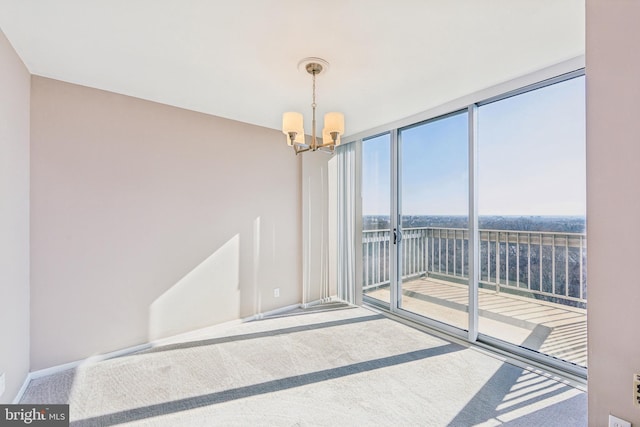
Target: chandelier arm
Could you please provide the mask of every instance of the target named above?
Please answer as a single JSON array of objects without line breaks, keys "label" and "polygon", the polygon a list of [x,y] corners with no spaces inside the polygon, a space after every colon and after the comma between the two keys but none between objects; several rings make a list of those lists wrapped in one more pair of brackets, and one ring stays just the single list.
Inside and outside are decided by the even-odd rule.
[{"label": "chandelier arm", "polygon": [[316,146],[319,148],[324,147],[333,147],[335,146],[335,142],[331,141],[324,143],[320,143]]},{"label": "chandelier arm", "polygon": [[320,146],[317,151],[321,151],[328,154],[332,154],[335,153],[335,145],[332,145],[328,146]]},{"label": "chandelier arm", "polygon": [[296,155],[302,153],[309,151],[311,151],[311,147],[303,148],[305,149],[298,148],[298,146],[294,145],[293,147],[296,154]]}]

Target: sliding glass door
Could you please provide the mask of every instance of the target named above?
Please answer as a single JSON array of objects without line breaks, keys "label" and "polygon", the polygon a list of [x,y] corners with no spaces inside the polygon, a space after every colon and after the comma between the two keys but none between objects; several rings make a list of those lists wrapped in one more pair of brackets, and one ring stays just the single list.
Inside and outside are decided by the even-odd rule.
[{"label": "sliding glass door", "polygon": [[466,110],[399,130],[399,229],[401,238],[398,247],[398,290],[398,308],[464,330],[468,329],[468,279],[469,259],[468,226],[468,119]]},{"label": "sliding glass door", "polygon": [[365,300],[451,333],[542,361],[581,375],[586,375],[586,312],[587,306],[586,237],[585,78],[580,70],[470,105],[465,109],[396,128],[360,141],[362,145],[362,290]]}]

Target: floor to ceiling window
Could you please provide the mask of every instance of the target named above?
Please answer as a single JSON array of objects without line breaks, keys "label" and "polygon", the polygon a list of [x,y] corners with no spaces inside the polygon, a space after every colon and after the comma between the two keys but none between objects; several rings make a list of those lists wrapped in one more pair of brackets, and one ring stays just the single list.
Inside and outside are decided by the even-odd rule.
[{"label": "floor to ceiling window", "polygon": [[481,233],[479,309],[479,332],[506,342],[544,353],[586,367],[586,232],[585,86],[584,77],[578,77],[482,105],[478,109],[478,210]]},{"label": "floor to ceiling window", "polygon": [[583,72],[579,70],[489,99],[481,99],[465,108],[409,125],[403,125],[355,142],[362,145],[361,191],[362,199],[362,290],[365,302],[372,302],[472,341],[478,341],[559,366],[580,375],[586,375],[586,317],[587,301],[585,204],[585,84]]}]

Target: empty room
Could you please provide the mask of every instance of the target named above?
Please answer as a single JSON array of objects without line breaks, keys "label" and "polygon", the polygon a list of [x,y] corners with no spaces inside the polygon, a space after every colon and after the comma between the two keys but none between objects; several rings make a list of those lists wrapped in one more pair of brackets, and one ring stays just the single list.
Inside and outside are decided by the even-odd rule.
[{"label": "empty room", "polygon": [[0,425],[307,426],[640,426],[640,346],[632,317],[640,304],[640,289],[634,281],[640,239],[638,189],[640,62],[638,54],[640,3],[630,0],[399,0],[97,1],[0,0],[0,394]]}]

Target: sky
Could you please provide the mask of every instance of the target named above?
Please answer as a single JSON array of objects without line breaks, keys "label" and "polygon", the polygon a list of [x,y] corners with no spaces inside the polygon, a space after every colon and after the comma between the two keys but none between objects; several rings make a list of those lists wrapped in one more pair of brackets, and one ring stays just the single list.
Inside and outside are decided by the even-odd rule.
[{"label": "sky", "polygon": [[[585,113],[584,76],[479,107],[478,112],[478,192],[479,215],[585,215],[586,206]],[[468,215],[468,143],[467,116],[466,112],[400,130],[399,136],[401,147],[401,211],[403,215]],[[388,215],[390,202],[390,137],[386,134],[364,141],[362,189],[364,215]]]}]

